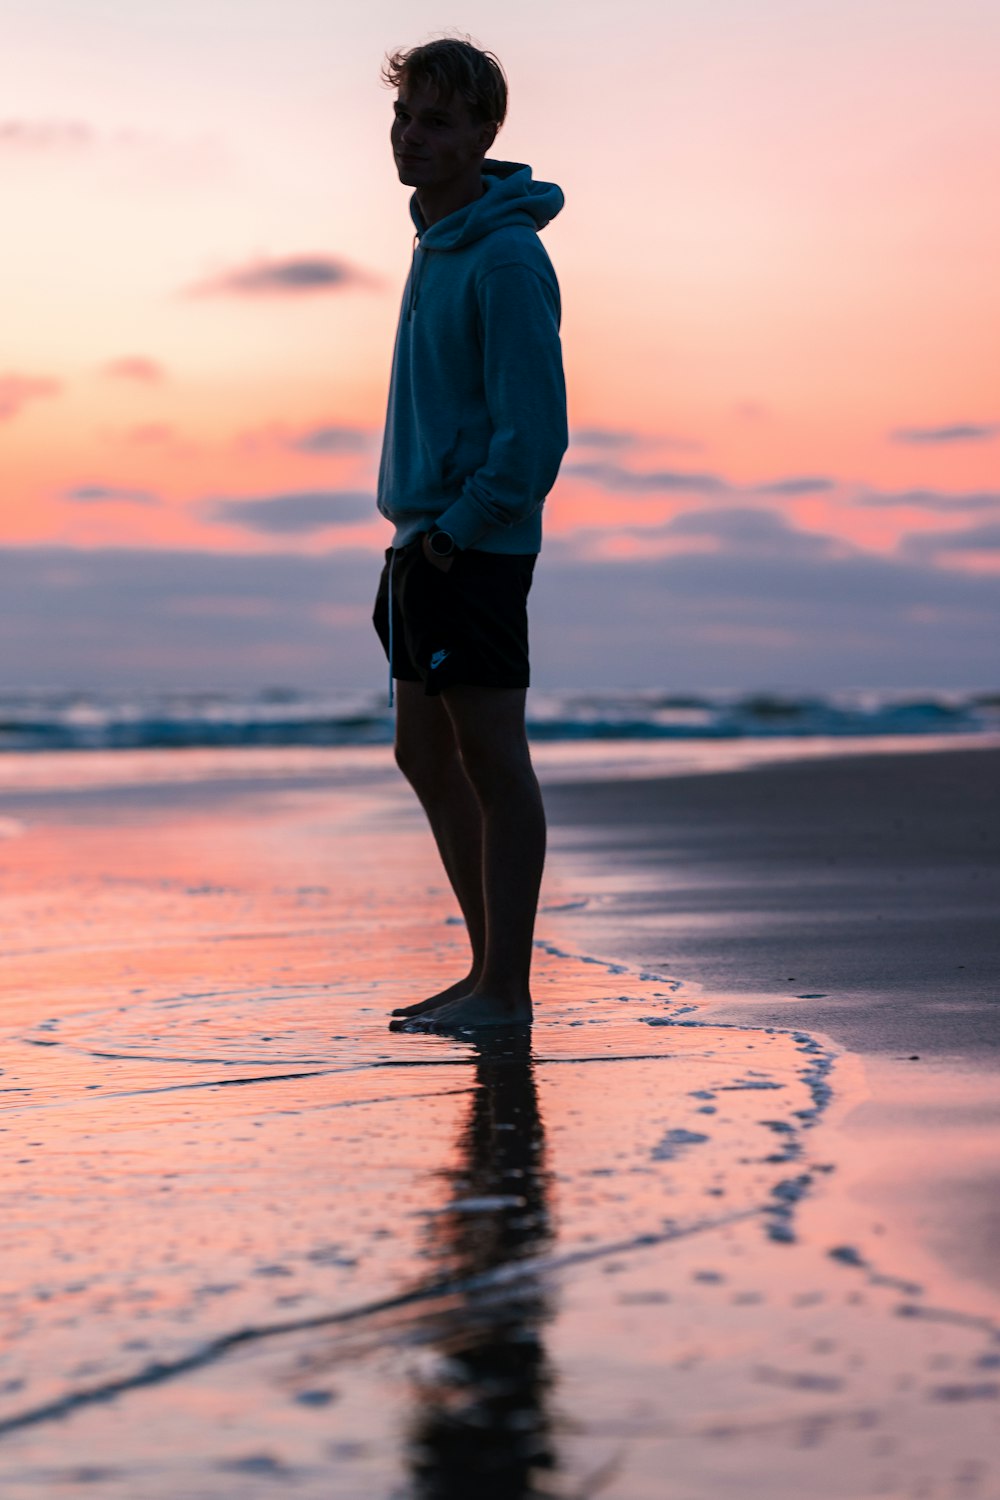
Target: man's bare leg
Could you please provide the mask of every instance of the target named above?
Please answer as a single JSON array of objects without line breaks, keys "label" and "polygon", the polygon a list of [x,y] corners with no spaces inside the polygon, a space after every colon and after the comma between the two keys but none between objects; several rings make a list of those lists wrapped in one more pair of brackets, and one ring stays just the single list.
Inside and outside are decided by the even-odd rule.
[{"label": "man's bare leg", "polygon": [[545,818],[540,792],[530,759],[524,723],[525,690],[452,687],[442,693],[462,763],[481,812],[482,840],[482,886],[485,915],[485,945],[480,973],[468,993],[434,1005],[422,1018],[422,1025],[453,1028],[530,1023],[532,1011],[529,981],[534,926],[545,852]]},{"label": "man's bare leg", "polygon": [[482,818],[479,803],[460,758],[452,720],[440,698],[426,696],[422,684],[397,680],[396,760],[425,810],[447,874],[466,923],[472,951],[470,970],[463,978],[433,996],[393,1011],[393,1016],[412,1017],[426,1013],[476,988],[485,955],[485,923],[482,870]]}]

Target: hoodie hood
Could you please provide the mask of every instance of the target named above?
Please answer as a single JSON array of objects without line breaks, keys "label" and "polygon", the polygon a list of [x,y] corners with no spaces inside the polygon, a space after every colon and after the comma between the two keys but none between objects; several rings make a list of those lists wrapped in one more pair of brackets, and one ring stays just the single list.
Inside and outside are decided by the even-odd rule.
[{"label": "hoodie hood", "polygon": [[530,165],[486,159],[482,171],[484,191],[481,197],[427,228],[419,209],[415,192],[410,199],[410,212],[422,249],[448,250],[461,248],[498,229],[516,225],[540,231],[559,213],[565,203],[563,193],[556,184],[533,180]]}]

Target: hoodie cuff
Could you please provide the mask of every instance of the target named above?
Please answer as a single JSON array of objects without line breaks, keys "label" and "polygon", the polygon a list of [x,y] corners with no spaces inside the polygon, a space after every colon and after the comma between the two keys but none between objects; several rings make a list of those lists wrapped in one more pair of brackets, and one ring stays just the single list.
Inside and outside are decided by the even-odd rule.
[{"label": "hoodie cuff", "polygon": [[472,501],[460,498],[434,520],[433,527],[444,531],[452,536],[458,549],[465,550],[471,548],[489,532],[496,529],[484,515],[481,509]]}]

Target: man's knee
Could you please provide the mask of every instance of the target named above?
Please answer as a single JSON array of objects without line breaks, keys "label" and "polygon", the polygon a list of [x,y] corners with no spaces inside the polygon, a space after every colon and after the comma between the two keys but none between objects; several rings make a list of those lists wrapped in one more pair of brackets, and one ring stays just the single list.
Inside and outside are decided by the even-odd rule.
[{"label": "man's knee", "polygon": [[492,740],[485,736],[465,736],[460,746],[462,765],[481,802],[486,803],[516,796],[521,788],[533,786],[535,780],[526,741],[511,739]]},{"label": "man's knee", "polygon": [[407,780],[415,784],[425,779],[431,759],[426,745],[415,737],[397,734],[394,750],[394,755],[397,766]]},{"label": "man's knee", "polygon": [[432,797],[436,791],[444,792],[455,773],[462,774],[462,767],[454,744],[436,736],[430,739],[415,735],[397,734],[394,750],[396,764],[406,779],[422,798]]}]

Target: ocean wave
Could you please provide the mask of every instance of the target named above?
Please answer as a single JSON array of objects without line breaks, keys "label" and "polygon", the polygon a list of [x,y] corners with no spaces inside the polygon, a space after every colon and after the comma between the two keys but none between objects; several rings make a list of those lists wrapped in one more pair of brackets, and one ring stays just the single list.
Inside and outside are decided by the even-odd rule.
[{"label": "ocean wave", "polygon": [[[361,746],[391,743],[394,719],[381,694],[314,694],[275,689],[253,694],[170,693],[139,695],[38,692],[0,694],[0,751],[252,746]],[[897,693],[861,691],[826,694],[678,694],[652,691],[531,692],[528,707],[529,736],[537,741],[692,739],[990,733],[1000,731],[1000,691]]]}]

